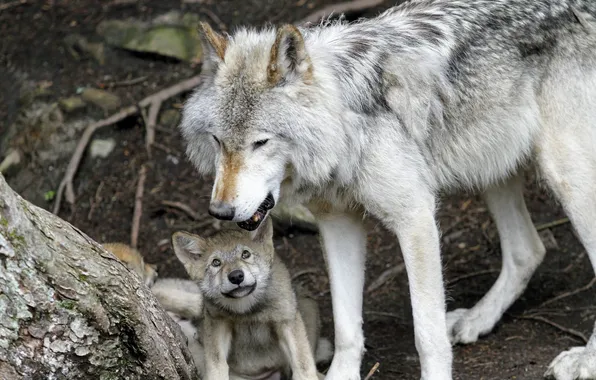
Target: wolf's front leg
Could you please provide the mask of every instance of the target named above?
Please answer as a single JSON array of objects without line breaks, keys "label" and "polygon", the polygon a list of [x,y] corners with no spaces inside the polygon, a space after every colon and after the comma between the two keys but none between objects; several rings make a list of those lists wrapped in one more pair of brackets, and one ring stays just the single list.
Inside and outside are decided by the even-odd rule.
[{"label": "wolf's front leg", "polygon": [[280,343],[292,370],[292,380],[318,380],[314,354],[308,340],[306,329],[299,311],[294,320],[290,323],[282,323],[276,327],[277,333],[280,339]]},{"label": "wolf's front leg", "polygon": [[329,215],[319,216],[318,221],[328,267],[330,283],[335,332],[335,352],[331,366],[326,376],[326,380],[360,380],[360,366],[364,349],[364,339],[362,329],[362,308],[366,245],[366,235],[361,219],[354,215],[343,214],[341,215]]},{"label": "wolf's front leg", "polygon": [[389,226],[394,228],[398,237],[405,263],[409,282],[415,334],[415,343],[420,357],[421,373],[421,380],[450,380],[452,376],[452,351],[447,332],[445,302],[438,230],[434,216],[434,201],[418,203],[414,203]]},{"label": "wolf's front leg", "polygon": [[227,321],[205,317],[203,321],[204,342],[205,364],[205,380],[229,380],[229,367],[227,361],[227,357],[230,349],[232,337],[232,332],[231,327]]},{"label": "wolf's front leg", "polygon": [[575,347],[561,353],[553,360],[545,374],[546,379],[565,380],[591,380],[596,379],[596,323],[595,323],[593,332],[588,344],[584,347]]}]

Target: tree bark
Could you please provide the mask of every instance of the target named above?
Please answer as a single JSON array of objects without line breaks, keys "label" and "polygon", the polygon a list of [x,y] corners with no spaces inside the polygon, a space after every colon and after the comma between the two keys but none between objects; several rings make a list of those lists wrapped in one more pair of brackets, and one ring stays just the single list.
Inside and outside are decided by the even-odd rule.
[{"label": "tree bark", "polygon": [[144,379],[200,379],[179,328],[167,315],[148,289],[111,254],[75,227],[44,210],[34,206],[15,193],[0,174],[0,380],[24,379]]}]

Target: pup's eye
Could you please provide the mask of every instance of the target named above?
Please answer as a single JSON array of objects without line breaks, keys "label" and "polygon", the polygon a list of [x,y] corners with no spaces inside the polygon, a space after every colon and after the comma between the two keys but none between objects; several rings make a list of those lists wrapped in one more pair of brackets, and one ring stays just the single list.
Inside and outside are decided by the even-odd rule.
[{"label": "pup's eye", "polygon": [[253,143],[253,148],[256,149],[266,144],[269,140],[270,139],[262,139],[264,140],[260,140]]},{"label": "pup's eye", "polygon": [[214,267],[219,267],[221,265],[221,261],[218,259],[213,259],[212,263],[210,264]]},{"label": "pup's eye", "polygon": [[220,142],[218,138],[214,135],[212,135],[213,139],[215,140],[218,145],[220,145]]},{"label": "pup's eye", "polygon": [[242,259],[248,259],[251,255],[251,254],[248,250],[244,250],[241,255]]}]

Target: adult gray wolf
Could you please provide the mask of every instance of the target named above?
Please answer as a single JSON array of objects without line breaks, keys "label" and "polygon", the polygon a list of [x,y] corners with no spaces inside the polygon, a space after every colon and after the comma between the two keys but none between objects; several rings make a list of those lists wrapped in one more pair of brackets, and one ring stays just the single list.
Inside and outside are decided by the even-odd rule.
[{"label": "adult gray wolf", "polygon": [[[176,232],[172,238],[175,253],[186,269],[193,282],[187,287],[185,281],[158,281],[153,288],[157,298],[178,322],[189,341],[189,346],[199,370],[206,380],[277,380],[286,379],[305,380],[324,379],[323,375],[317,373],[315,360],[326,361],[333,355],[328,341],[319,338],[320,324],[318,306],[314,300],[296,296],[286,267],[275,253],[272,238],[272,225],[270,219],[253,234],[245,231],[226,230],[206,239],[183,232]],[[190,313],[191,321],[182,318],[195,306],[202,303],[202,309],[199,315]],[[198,332],[193,321],[199,324]],[[198,295],[202,295],[202,300],[197,300]],[[184,304],[183,300],[193,304]]]},{"label": "adult gray wolf", "polygon": [[[471,342],[491,328],[522,291],[545,254],[522,198],[521,166],[532,163],[568,213],[596,269],[596,27],[596,3],[585,0],[480,0],[458,1],[424,0],[408,2],[390,9],[375,18],[354,23],[332,22],[301,28],[288,25],[260,30],[242,28],[230,36],[221,36],[204,24],[204,79],[185,106],[181,126],[190,159],[202,174],[216,174],[208,212],[219,219],[236,221],[245,229],[255,229],[279,199],[308,204],[318,219],[329,272],[335,328],[335,353],[327,380],[358,380],[364,345],[361,319],[366,240],[361,218],[365,212],[374,215],[398,236],[409,280],[416,343],[423,380],[451,379],[452,354],[449,334],[454,342]],[[459,189],[482,191],[498,227],[503,247],[503,270],[493,288],[473,309],[455,311],[446,317],[439,237],[435,214],[439,192]],[[596,361],[596,350],[580,348],[581,358],[563,358],[570,368],[561,372],[582,371]]]}]

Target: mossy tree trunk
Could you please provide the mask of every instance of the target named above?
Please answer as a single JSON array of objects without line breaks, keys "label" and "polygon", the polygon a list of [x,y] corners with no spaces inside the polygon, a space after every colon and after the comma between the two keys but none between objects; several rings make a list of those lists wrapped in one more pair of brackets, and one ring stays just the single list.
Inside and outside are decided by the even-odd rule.
[{"label": "mossy tree trunk", "polygon": [[30,204],[15,193],[0,174],[0,380],[25,379],[165,379],[170,380],[199,378],[178,326],[166,314],[147,288],[113,256],[75,227],[44,210]]}]

